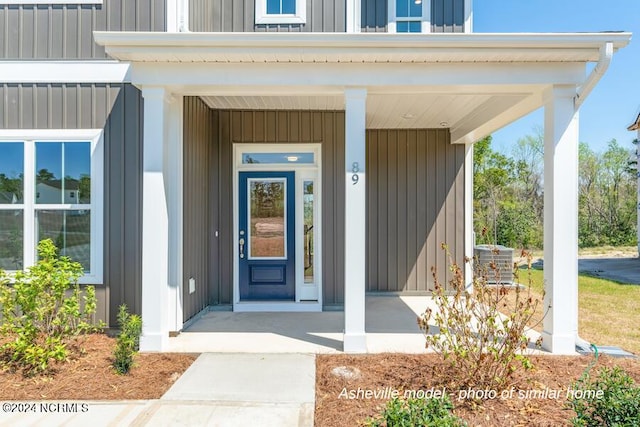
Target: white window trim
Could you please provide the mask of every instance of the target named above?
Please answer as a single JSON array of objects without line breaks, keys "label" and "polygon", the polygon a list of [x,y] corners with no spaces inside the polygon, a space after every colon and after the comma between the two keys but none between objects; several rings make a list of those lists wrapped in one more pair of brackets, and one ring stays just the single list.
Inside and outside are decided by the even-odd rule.
[{"label": "white window trim", "polygon": [[35,264],[37,240],[35,233],[36,226],[35,219],[35,210],[40,209],[70,209],[81,208],[87,205],[60,204],[52,205],[41,205],[35,203],[35,175],[30,172],[35,172],[35,142],[62,142],[87,141],[91,143],[91,232],[91,253],[90,258],[91,274],[86,274],[79,279],[79,284],[103,284],[103,232],[104,148],[102,129],[70,130],[0,130],[0,141],[7,142],[24,142],[24,181],[23,204],[19,205],[0,205],[0,209],[16,209],[20,206],[24,211],[23,252],[23,269]]},{"label": "white window trim", "polygon": [[396,25],[397,21],[407,22],[408,21],[421,21],[421,33],[431,33],[431,0],[422,0],[422,17],[402,17],[398,18],[396,15],[396,0],[388,0],[388,20],[387,33],[397,33],[397,29]]},{"label": "white window trim", "polygon": [[267,0],[256,0],[255,5],[255,24],[306,24],[306,0],[296,0],[295,11],[296,9],[296,14],[267,14]]},{"label": "white window trim", "polygon": [[15,5],[30,4],[28,5],[37,4],[69,4],[73,5],[80,4],[103,4],[103,0],[32,0],[28,1],[22,0],[0,0],[0,5],[7,4],[11,5]]}]

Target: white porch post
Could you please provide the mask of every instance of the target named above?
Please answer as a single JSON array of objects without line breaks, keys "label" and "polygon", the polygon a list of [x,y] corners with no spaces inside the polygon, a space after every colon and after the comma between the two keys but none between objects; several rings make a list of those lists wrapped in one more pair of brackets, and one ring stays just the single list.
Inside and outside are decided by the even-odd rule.
[{"label": "white porch post", "polygon": [[167,203],[164,172],[165,155],[167,148],[167,127],[166,120],[169,110],[168,95],[163,87],[142,88],[142,95],[144,99],[143,174],[142,251],[142,316],[143,328],[140,344],[141,351],[161,351],[167,348],[169,319],[168,306],[168,243],[169,235]]},{"label": "white porch post", "polygon": [[350,88],[345,90],[345,166],[346,170],[345,181],[345,294],[344,311],[345,315],[344,352],[367,352],[365,329],[365,291],[366,211],[365,152],[366,102],[367,90],[360,88]]},{"label": "white porch post", "polygon": [[[473,260],[475,239],[474,232],[473,207],[473,164],[474,160],[473,153],[473,143],[465,144],[465,160],[464,169],[465,173],[464,202],[464,225],[465,229],[464,234],[465,257]],[[465,263],[464,269],[465,279],[465,283],[468,288],[471,288],[473,284],[473,274],[472,263]]]},{"label": "white porch post", "polygon": [[543,337],[543,348],[557,354],[575,354],[578,320],[578,170],[578,113],[574,107],[575,86],[555,86],[549,91],[545,106],[544,159],[544,279],[546,288],[545,307],[551,307],[544,320]]},{"label": "white porch post", "polygon": [[183,97],[174,95],[171,99],[165,118],[166,138],[165,142],[164,175],[168,212],[168,278],[169,292],[168,309],[170,314],[169,321],[169,331],[181,331],[183,326],[183,300],[182,296],[183,282],[183,184]]}]

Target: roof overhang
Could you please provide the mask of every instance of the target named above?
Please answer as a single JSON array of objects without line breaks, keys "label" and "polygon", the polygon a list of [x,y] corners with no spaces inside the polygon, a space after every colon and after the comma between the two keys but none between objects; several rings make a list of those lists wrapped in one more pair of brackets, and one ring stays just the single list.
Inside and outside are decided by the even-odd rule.
[{"label": "roof overhang", "polygon": [[367,126],[371,128],[390,127],[412,128],[445,126],[451,128],[452,142],[465,143],[473,142],[544,105],[545,93],[553,86],[564,86],[576,89],[585,82],[586,63],[599,61],[603,46],[610,43],[614,51],[627,46],[631,33],[522,33],[512,34],[458,33],[454,34],[330,33],[173,33],[151,32],[94,32],[95,39],[112,58],[131,63],[131,82],[138,86],[163,86],[173,93],[201,96],[212,108],[317,109],[343,109],[344,87],[367,87]]},{"label": "roof overhang", "polygon": [[612,42],[615,50],[628,45],[631,34],[622,32],[599,33],[452,33],[408,34],[386,33],[207,33],[123,32],[93,32],[96,43],[105,47],[106,53],[115,59],[140,62],[238,62],[261,63],[267,62],[302,63],[306,62],[365,63],[396,62],[400,63],[467,62],[589,62],[598,60],[600,47],[607,42]]}]

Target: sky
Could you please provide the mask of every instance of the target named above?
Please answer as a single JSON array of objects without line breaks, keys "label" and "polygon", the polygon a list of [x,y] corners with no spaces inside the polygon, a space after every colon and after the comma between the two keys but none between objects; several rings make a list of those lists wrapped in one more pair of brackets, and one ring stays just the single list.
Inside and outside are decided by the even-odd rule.
[{"label": "sky", "polygon": [[[610,67],[580,108],[580,141],[588,143],[594,151],[605,151],[608,141],[615,138],[624,147],[633,148],[632,142],[638,133],[627,131],[627,127],[634,122],[640,110],[640,0],[473,0],[474,12],[474,32],[581,32],[624,31],[633,32],[631,44],[614,54]],[[526,135],[534,135],[536,127],[543,129],[543,112],[541,108],[493,134],[493,147],[507,153],[518,139]]]}]

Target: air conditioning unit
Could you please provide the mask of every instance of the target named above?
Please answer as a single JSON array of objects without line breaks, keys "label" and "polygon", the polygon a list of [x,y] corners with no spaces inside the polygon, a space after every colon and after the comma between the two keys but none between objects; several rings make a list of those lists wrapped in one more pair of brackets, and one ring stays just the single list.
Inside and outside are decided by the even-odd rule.
[{"label": "air conditioning unit", "polygon": [[[514,284],[513,265],[513,248],[509,248],[501,245],[478,245],[474,247],[474,260],[480,268],[480,271],[486,272],[488,283],[495,284]],[[491,263],[495,263],[495,270],[490,267]]]}]

